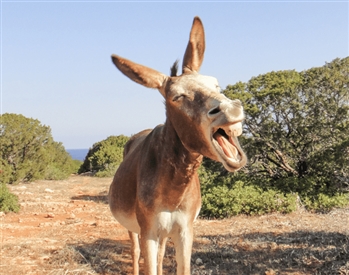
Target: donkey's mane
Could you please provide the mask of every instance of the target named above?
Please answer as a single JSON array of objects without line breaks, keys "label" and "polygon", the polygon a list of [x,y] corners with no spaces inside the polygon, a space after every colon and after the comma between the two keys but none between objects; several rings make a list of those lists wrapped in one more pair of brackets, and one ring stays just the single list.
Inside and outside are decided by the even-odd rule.
[{"label": "donkey's mane", "polygon": [[178,64],[179,60],[177,59],[171,67],[170,70],[170,75],[171,77],[176,76],[177,76],[178,68]]}]

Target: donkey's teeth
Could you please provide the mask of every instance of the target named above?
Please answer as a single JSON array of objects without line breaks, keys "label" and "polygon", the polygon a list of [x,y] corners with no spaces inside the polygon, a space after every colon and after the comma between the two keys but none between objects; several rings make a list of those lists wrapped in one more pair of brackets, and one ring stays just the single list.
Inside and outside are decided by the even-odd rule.
[{"label": "donkey's teeth", "polygon": [[233,136],[240,136],[242,133],[242,124],[243,123],[239,122],[237,123],[236,123],[224,128],[224,131],[228,134],[226,135]]}]

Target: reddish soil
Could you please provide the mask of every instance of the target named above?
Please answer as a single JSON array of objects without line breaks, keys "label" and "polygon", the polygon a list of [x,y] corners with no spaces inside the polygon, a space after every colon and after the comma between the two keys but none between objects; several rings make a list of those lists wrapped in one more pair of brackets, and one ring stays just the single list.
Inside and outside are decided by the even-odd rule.
[{"label": "reddish soil", "polygon": [[[72,176],[66,181],[38,181],[9,187],[18,196],[21,206],[20,213],[1,214],[1,256],[0,274],[20,274],[131,274],[131,258],[127,230],[117,223],[110,213],[106,200],[107,190],[112,178],[98,178],[86,176]],[[295,213],[287,215],[275,214],[252,217],[239,216],[223,220],[207,220],[199,219],[195,224],[195,236],[192,259],[192,274],[343,274],[349,274],[349,209],[338,209],[326,214],[315,214],[300,210]],[[175,274],[175,259],[173,245],[169,240],[164,263],[164,274]]]}]

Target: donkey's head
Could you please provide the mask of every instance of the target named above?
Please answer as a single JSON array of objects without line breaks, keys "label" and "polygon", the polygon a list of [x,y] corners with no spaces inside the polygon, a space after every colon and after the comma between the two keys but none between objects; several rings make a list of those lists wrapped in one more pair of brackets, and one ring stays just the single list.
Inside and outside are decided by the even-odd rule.
[{"label": "donkey's head", "polygon": [[182,75],[176,76],[176,71],[173,67],[171,76],[167,76],[154,70],[112,54],[112,60],[119,70],[132,80],[147,87],[158,89],[165,99],[167,117],[167,121],[172,125],[185,148],[190,151],[199,153],[214,160],[221,162],[228,171],[235,171],[243,167],[246,163],[247,159],[236,137],[242,134],[242,122],[244,118],[243,109],[240,100],[231,100],[221,94],[217,79],[213,77],[200,75],[198,72],[202,63],[205,49],[205,41],[203,25],[199,18],[195,16],[188,45],[184,57],[182,69]]}]

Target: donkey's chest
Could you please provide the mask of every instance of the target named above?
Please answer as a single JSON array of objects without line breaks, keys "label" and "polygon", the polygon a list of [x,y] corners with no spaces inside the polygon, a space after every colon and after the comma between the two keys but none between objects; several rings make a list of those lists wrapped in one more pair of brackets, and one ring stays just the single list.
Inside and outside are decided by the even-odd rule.
[{"label": "donkey's chest", "polygon": [[182,228],[186,228],[189,224],[193,222],[191,219],[190,215],[187,213],[179,211],[175,211],[171,212],[167,211],[161,211],[156,216],[154,224],[156,224],[157,230],[161,235],[171,236],[173,232],[174,233],[181,231]]},{"label": "donkey's chest", "polygon": [[161,235],[164,236],[171,236],[181,231],[191,225],[198,215],[201,205],[200,192],[193,192],[193,187],[188,186],[184,191],[180,189],[161,188],[157,188],[152,199],[148,198],[144,204],[142,204],[142,199],[138,199],[138,207],[136,209],[140,210],[137,214],[140,224],[145,216],[149,217],[152,216],[151,227]]},{"label": "donkey's chest", "polygon": [[185,173],[175,173],[168,169],[163,169],[159,174],[152,177],[143,177],[141,172],[140,179],[137,183],[137,193],[138,201],[143,204],[148,208],[156,208],[161,210],[166,209],[173,212],[177,209],[184,211],[194,206],[201,197],[200,190],[200,185],[198,177],[196,173],[188,176],[181,176]]}]

